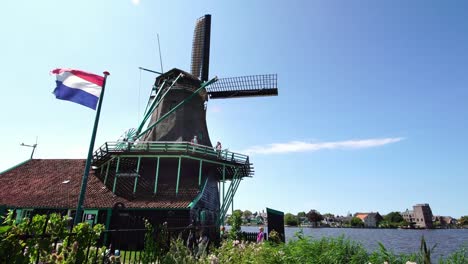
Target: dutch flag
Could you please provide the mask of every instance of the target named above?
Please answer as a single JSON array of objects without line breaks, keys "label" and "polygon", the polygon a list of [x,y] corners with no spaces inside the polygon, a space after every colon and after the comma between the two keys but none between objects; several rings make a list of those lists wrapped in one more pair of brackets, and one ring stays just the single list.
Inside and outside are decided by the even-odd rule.
[{"label": "dutch flag", "polygon": [[101,94],[104,83],[104,77],[83,71],[74,69],[58,68],[51,71],[51,74],[55,74],[57,78],[56,82],[57,86],[53,92],[57,99],[66,100],[71,101],[96,110],[97,103]]}]

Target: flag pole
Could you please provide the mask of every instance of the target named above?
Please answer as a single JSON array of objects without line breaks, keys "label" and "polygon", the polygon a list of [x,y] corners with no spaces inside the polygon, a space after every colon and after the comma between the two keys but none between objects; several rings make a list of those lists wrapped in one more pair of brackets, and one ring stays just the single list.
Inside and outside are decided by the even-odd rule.
[{"label": "flag pole", "polygon": [[104,76],[103,84],[97,108],[95,120],[92,134],[85,167],[84,173],[82,179],[81,188],[78,202],[74,222],[74,226],[81,222],[81,215],[83,211],[83,207],[89,174],[90,169],[92,160],[92,155],[94,147],[95,139],[99,121],[102,102],[104,97],[105,88],[107,76],[111,74],[108,71],[103,72]]}]

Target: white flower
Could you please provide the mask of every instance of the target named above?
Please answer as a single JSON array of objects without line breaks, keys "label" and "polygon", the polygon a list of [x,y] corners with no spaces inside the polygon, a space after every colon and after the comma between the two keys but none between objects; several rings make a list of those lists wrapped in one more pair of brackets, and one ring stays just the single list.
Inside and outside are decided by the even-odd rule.
[{"label": "white flower", "polygon": [[416,262],[408,261],[407,260],[406,264],[418,264]]},{"label": "white flower", "polygon": [[210,264],[218,264],[219,262],[219,260],[215,255],[211,254],[208,258],[210,262]]}]

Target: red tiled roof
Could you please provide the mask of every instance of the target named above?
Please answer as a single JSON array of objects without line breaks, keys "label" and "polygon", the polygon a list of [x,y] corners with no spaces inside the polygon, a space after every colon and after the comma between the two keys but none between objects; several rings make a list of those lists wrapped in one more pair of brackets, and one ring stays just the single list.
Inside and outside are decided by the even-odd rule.
[{"label": "red tiled roof", "polygon": [[[76,208],[81,185],[82,176],[85,165],[85,160],[77,159],[32,159],[10,170],[0,174],[0,205],[5,205],[9,207],[32,208]],[[178,197],[172,196],[164,197],[149,197],[145,199],[138,199],[130,200],[114,195],[94,174],[91,169],[88,181],[84,208],[111,208],[117,203],[123,203],[126,208],[187,208],[190,203],[196,196],[196,192],[189,192],[193,195],[182,195]]]},{"label": "red tiled roof", "polygon": [[368,215],[368,213],[357,213],[356,212],[355,217],[360,218],[363,222],[365,219]]}]

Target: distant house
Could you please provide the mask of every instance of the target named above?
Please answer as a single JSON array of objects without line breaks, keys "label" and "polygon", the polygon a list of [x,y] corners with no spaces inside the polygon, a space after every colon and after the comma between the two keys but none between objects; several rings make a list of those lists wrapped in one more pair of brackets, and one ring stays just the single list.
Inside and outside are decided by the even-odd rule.
[{"label": "distant house", "polygon": [[356,217],[362,220],[364,224],[364,227],[373,228],[374,228],[378,227],[378,223],[383,219],[381,215],[377,212],[376,213],[372,212],[368,213],[356,213],[355,216]]},{"label": "distant house", "polygon": [[448,227],[455,226],[457,223],[457,219],[453,218],[449,216],[433,216],[432,221],[434,222],[432,223],[439,222],[440,226],[445,228]]},{"label": "distant house", "polygon": [[351,222],[352,218],[353,218],[351,214],[346,215],[348,216],[339,216],[339,215],[335,217],[335,223],[337,227],[341,227],[346,226],[351,224]]}]

